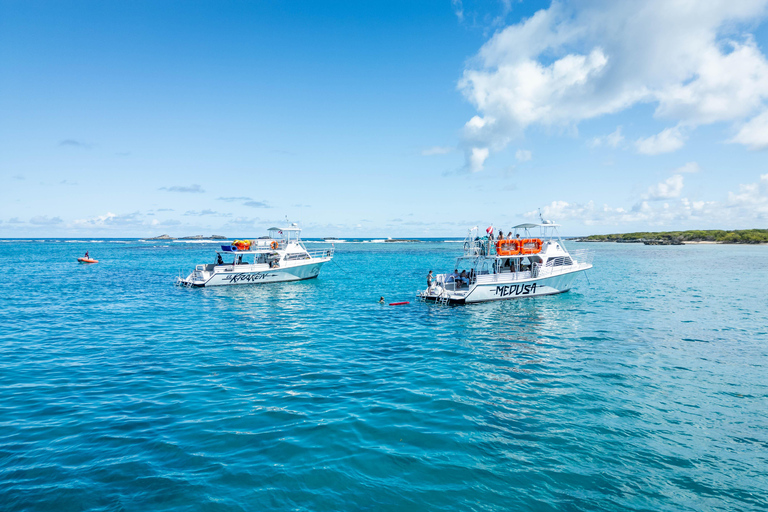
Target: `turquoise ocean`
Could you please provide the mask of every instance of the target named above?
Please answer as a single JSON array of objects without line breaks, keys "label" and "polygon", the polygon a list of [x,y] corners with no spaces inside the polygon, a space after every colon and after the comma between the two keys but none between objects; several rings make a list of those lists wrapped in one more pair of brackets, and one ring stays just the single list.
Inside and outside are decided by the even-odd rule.
[{"label": "turquoise ocean", "polygon": [[[213,262],[216,244],[127,240],[56,240],[0,241],[0,511],[337,511],[341,510],[576,511],[763,511],[768,509],[768,247],[709,245],[658,248],[632,244],[566,244],[595,251],[594,268],[566,294],[465,306],[444,306],[417,302],[414,294],[425,286],[427,272],[453,270],[460,243],[336,243],[336,256],[313,281],[190,290],[173,285],[180,270],[185,275],[198,263]],[[85,266],[74,261],[87,250],[101,263]],[[389,302],[411,301],[402,307],[378,304],[381,295]],[[331,246],[317,241],[309,249]]]}]

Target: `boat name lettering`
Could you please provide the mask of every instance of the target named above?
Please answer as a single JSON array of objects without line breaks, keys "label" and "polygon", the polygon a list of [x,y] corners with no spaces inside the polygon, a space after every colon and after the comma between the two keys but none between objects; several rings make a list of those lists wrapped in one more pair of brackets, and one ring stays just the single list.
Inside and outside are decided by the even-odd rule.
[{"label": "boat name lettering", "polygon": [[517,295],[526,295],[535,294],[537,285],[536,282],[532,284],[521,284],[513,285],[497,286],[495,290],[495,295],[504,297],[508,296]]},{"label": "boat name lettering", "polygon": [[258,273],[254,274],[246,273],[240,273],[229,275],[224,277],[224,280],[229,282],[230,284],[234,284],[240,282],[252,282],[266,279],[266,278],[272,274],[266,273]]}]

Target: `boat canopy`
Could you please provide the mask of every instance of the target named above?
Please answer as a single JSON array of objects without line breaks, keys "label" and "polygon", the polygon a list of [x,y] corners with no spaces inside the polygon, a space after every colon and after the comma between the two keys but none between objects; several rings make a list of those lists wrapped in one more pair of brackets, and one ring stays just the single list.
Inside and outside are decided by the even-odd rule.
[{"label": "boat canopy", "polygon": [[548,227],[559,227],[561,225],[549,222],[545,222],[543,223],[526,223],[515,226],[513,226],[513,229],[529,229],[539,227],[547,228]]},{"label": "boat canopy", "polygon": [[290,241],[298,242],[300,239],[300,234],[301,230],[296,223],[292,223],[289,227],[272,227],[267,230],[271,238],[282,238],[283,240]]}]

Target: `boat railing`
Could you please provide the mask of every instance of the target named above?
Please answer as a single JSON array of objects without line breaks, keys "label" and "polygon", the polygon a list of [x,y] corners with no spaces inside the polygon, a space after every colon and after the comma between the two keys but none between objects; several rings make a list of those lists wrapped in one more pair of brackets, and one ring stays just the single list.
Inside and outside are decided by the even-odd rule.
[{"label": "boat railing", "polygon": [[487,256],[492,254],[493,241],[492,241],[487,238],[477,238],[467,237],[464,242],[463,247],[465,257],[470,256]]},{"label": "boat railing", "polygon": [[319,250],[307,251],[307,254],[313,259],[329,258],[333,256],[335,249],[331,248],[332,249],[325,249]]},{"label": "boat railing", "polygon": [[571,251],[569,253],[572,260],[577,264],[582,264],[591,265],[593,261],[594,256],[594,252],[590,250],[586,249],[581,249],[577,250]]},{"label": "boat railing", "polygon": [[555,266],[543,266],[537,263],[527,270],[515,272],[504,272],[492,274],[478,274],[476,279],[478,284],[490,284],[498,282],[502,282],[506,283],[535,278],[541,278],[565,274],[590,268],[592,264],[593,253],[588,250],[578,250],[570,253],[570,258],[564,260],[563,263],[569,263]]}]

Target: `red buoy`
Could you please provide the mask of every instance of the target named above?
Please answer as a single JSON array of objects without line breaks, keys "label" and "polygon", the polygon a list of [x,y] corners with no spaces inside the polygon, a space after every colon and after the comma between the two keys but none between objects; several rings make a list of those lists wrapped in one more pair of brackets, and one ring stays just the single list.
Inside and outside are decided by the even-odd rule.
[{"label": "red buoy", "polygon": [[407,301],[405,302],[399,302],[389,303],[390,306],[401,305],[409,304],[409,302]]}]

